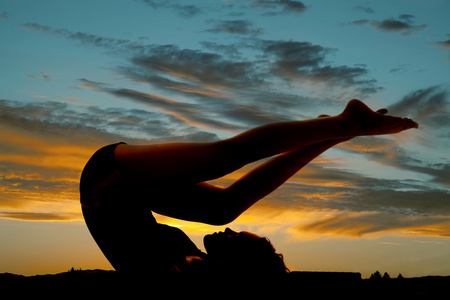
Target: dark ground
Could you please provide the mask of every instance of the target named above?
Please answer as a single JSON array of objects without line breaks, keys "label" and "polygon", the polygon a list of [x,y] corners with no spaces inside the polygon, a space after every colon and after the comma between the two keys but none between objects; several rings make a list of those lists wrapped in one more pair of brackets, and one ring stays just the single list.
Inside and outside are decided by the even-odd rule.
[{"label": "dark ground", "polygon": [[294,272],[278,278],[260,278],[256,280],[242,276],[237,278],[228,276],[186,276],[180,275],[161,278],[152,278],[148,276],[122,276],[113,271],[93,270],[69,272],[51,275],[22,276],[6,273],[0,274],[0,289],[3,295],[8,293],[18,299],[42,296],[61,299],[67,296],[81,296],[88,299],[125,295],[130,299],[152,299],[156,294],[167,299],[184,299],[189,296],[193,296],[197,298],[222,299],[230,298],[237,299],[247,298],[254,299],[283,299],[287,298],[296,299],[334,299],[340,297],[354,299],[450,299],[450,276],[433,276],[414,278],[392,279],[361,279],[360,273],[301,272]]}]

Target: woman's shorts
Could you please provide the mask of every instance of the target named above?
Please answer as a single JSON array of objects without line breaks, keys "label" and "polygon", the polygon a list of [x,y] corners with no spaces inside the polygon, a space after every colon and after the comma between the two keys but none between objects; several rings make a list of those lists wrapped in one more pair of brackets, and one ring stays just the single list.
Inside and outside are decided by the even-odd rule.
[{"label": "woman's shorts", "polygon": [[121,173],[118,165],[115,159],[114,153],[117,146],[125,143],[118,143],[106,146],[97,151],[90,159],[83,170],[80,181],[80,200],[82,207],[91,208],[98,208],[105,205],[111,205],[118,196],[116,192],[122,183],[121,180]]}]

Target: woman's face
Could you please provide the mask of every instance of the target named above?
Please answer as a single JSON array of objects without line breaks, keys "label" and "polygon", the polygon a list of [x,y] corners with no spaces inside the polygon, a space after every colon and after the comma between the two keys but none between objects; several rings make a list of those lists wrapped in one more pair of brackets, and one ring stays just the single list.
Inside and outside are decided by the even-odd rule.
[{"label": "woman's face", "polygon": [[243,254],[251,252],[256,245],[256,241],[262,239],[255,234],[248,232],[244,231],[240,232],[236,232],[228,228],[226,228],[224,232],[218,232],[204,237],[204,245],[207,252],[211,257],[222,259],[231,258],[235,258]]}]

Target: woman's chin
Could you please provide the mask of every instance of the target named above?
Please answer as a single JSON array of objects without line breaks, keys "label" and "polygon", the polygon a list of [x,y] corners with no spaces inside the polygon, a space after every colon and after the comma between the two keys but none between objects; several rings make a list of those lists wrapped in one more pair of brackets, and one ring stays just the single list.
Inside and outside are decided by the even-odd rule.
[{"label": "woman's chin", "polygon": [[207,253],[210,251],[208,251],[211,241],[212,237],[213,239],[213,234],[209,234],[204,236],[203,241],[204,246]]}]

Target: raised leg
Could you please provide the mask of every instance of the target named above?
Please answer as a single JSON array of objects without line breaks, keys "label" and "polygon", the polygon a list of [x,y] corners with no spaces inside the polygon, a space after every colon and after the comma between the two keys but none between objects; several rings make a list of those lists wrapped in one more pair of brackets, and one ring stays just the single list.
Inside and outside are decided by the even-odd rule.
[{"label": "raised leg", "polygon": [[[203,183],[191,186],[174,186],[165,196],[172,200],[165,202],[161,202],[153,207],[155,212],[181,219],[217,225],[223,225],[232,221],[255,203],[272,192],[285,182],[316,157],[335,145],[350,139],[350,137],[318,142],[286,152],[275,157],[256,168],[227,188],[220,188],[209,184]],[[384,109],[377,112],[384,115],[388,111]]]},{"label": "raised leg", "polygon": [[364,135],[390,134],[417,127],[416,123],[408,119],[383,115],[378,112],[374,112],[359,100],[351,100],[341,115],[302,121],[286,122],[270,124],[252,129],[229,139],[212,143],[189,143],[161,144],[141,146],[119,145],[116,151],[116,158],[130,184],[140,185],[150,183],[166,182],[173,179],[180,184],[194,184],[220,177],[257,160],[289,151],[322,141]]},{"label": "raised leg", "polygon": [[155,212],[180,219],[216,225],[224,225],[230,223],[255,203],[275,190],[315,158],[331,147],[343,141],[343,139],[320,142],[281,154],[262,164],[242,177],[230,186],[225,188],[221,188],[207,183],[201,183],[190,186],[175,185],[164,193],[165,201],[155,203],[152,208]]}]

